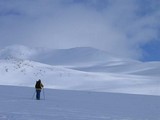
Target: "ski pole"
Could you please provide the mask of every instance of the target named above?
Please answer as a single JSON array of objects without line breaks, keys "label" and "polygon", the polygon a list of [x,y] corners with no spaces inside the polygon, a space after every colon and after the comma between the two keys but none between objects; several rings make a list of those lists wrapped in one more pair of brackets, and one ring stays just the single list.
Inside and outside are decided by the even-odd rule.
[{"label": "ski pole", "polygon": [[44,87],[43,89],[43,95],[45,101],[45,96]]},{"label": "ski pole", "polygon": [[32,99],[33,99],[36,93],[36,91],[35,91],[32,97]]}]

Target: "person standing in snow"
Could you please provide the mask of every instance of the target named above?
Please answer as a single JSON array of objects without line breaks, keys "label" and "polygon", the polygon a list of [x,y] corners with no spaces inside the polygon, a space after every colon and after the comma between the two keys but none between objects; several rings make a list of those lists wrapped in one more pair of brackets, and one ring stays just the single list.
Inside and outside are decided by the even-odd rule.
[{"label": "person standing in snow", "polygon": [[36,93],[36,99],[39,100],[40,100],[40,96],[41,90],[44,86],[43,85],[41,82],[40,78],[38,81],[37,80],[35,85]]}]

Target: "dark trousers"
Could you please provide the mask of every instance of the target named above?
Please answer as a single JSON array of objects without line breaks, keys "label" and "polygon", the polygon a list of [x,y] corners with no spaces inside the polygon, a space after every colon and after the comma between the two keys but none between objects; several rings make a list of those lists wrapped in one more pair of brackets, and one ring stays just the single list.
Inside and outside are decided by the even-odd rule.
[{"label": "dark trousers", "polygon": [[41,90],[36,90],[36,99],[39,100],[40,100],[40,96]]}]

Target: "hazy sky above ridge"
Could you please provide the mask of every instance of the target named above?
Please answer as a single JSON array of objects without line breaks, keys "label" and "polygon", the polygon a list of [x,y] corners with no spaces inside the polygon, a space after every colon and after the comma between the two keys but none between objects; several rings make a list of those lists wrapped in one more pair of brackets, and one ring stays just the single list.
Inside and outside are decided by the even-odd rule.
[{"label": "hazy sky above ridge", "polygon": [[75,47],[88,46],[97,48],[102,49],[119,56],[123,57],[127,57],[135,59],[150,60],[160,60],[160,17],[160,0],[0,0],[0,47],[2,48],[9,45],[15,44],[19,44],[29,46],[43,47],[54,48],[68,48]]}]

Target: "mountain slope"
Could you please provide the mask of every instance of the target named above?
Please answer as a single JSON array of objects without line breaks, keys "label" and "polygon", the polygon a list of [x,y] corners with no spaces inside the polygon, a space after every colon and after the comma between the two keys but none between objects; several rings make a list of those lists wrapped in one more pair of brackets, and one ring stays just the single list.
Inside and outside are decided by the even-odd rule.
[{"label": "mountain slope", "polygon": [[30,48],[25,46],[15,45],[13,46],[9,46],[5,48],[0,51],[0,59],[11,58],[18,59],[22,59],[35,61],[47,64],[54,65],[86,65],[100,62],[117,60],[120,58],[112,57],[114,56],[108,54],[107,52],[93,48],[87,47],[80,47],[68,49],[54,49],[36,48]]},{"label": "mountain slope", "polygon": [[160,77],[160,62],[146,62],[144,63],[139,61],[129,60],[118,60],[120,61],[116,60],[118,61],[110,61],[105,63],[101,63],[88,66],[84,66],[76,67],[78,66],[73,67],[69,67],[76,70],[77,70],[89,72],[100,72],[107,73],[105,72],[110,73],[122,73],[136,75],[151,76]]},{"label": "mountain slope", "polygon": [[100,72],[119,73],[123,73],[139,75],[155,76],[159,76],[160,66],[160,62],[146,62],[144,63],[139,61],[115,57],[104,51],[88,47],[80,47],[68,49],[55,49],[35,48],[31,48],[24,46],[17,45],[13,46],[9,46],[1,50],[0,51],[0,59],[12,59],[25,60],[29,60],[38,62],[51,65],[58,65],[69,68],[82,71],[91,72]]},{"label": "mountain slope", "polygon": [[27,86],[34,86],[36,80],[41,79],[46,87],[49,88],[57,89],[78,90],[98,91],[109,92],[117,92],[128,93],[149,94],[153,94],[158,95],[160,94],[158,84],[159,79],[158,77],[146,76],[132,75],[128,74],[116,73],[98,73],[79,71],[66,68],[57,66],[53,66],[35,62],[26,60],[19,60],[12,59],[8,60],[0,60],[0,74],[1,76],[0,81],[1,85],[6,85]]},{"label": "mountain slope", "polygon": [[[11,46],[13,47],[8,47],[0,51],[0,84],[3,85],[29,86],[34,86],[36,80],[41,79],[47,88],[59,89],[74,90],[81,90],[111,92],[117,92],[126,93],[139,94],[160,95],[160,90],[159,83],[160,77],[159,73],[160,69],[160,62],[153,62],[145,63],[134,60],[126,59],[122,59],[110,56],[106,52],[95,49],[89,48],[78,48],[59,50],[51,50],[39,48],[35,48],[29,49],[28,47],[20,46]],[[36,59],[40,61],[46,61],[47,65],[42,62],[36,62]],[[49,56],[47,60],[47,56]]]}]

